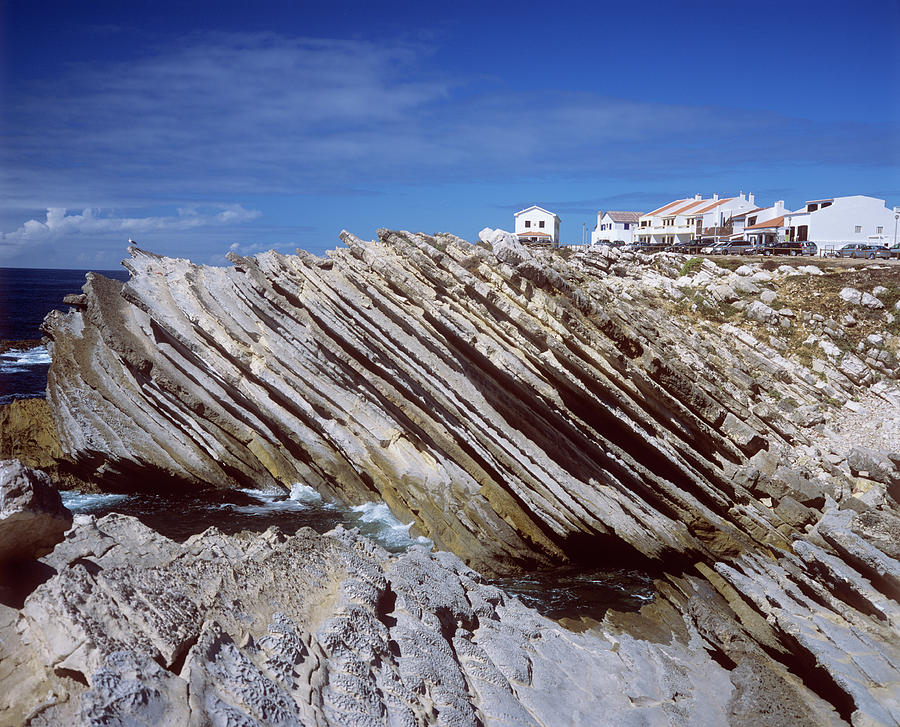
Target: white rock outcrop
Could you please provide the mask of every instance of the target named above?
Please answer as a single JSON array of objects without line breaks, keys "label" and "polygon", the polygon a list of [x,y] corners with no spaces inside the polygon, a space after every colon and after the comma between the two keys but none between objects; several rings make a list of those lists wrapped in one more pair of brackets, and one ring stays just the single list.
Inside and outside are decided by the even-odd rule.
[{"label": "white rock outcrop", "polygon": [[72,515],[63,505],[57,489],[43,472],[26,467],[17,460],[2,460],[0,464],[0,566],[8,563],[33,560],[51,551],[55,545],[63,539],[63,535],[72,523]]}]

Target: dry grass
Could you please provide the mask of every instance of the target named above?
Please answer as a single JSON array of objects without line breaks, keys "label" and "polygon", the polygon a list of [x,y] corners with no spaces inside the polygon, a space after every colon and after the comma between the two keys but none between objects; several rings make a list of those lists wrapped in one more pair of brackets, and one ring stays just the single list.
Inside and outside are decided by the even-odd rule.
[{"label": "dry grass", "polygon": [[[786,264],[793,267],[812,264],[826,272],[820,276],[804,274],[790,275],[773,283],[778,298],[774,305],[776,309],[788,307],[797,315],[790,329],[778,331],[796,358],[809,366],[814,358],[823,354],[817,347],[804,346],[803,342],[809,335],[817,332],[816,327],[803,321],[803,313],[818,314],[837,323],[836,330],[842,334],[833,341],[838,347],[846,351],[854,350],[859,342],[872,333],[890,332],[900,336],[900,314],[895,313],[895,321],[889,324],[885,319],[885,311],[894,311],[894,306],[900,298],[900,264],[866,264],[862,261],[798,258],[776,259],[764,258],[762,268],[772,270]],[[745,328],[757,335],[762,332],[771,333],[771,328],[744,318],[742,312],[731,305],[713,305],[696,292],[688,291],[686,298],[671,306],[671,312],[691,320],[715,323],[729,322]],[[849,287],[869,293],[877,286],[883,286],[888,291],[879,297],[886,308],[875,310],[849,303],[840,298],[840,290]],[[848,314],[856,321],[856,325],[846,326],[843,321]],[[714,260],[720,266],[722,261]],[[747,296],[748,300],[757,296]]]}]

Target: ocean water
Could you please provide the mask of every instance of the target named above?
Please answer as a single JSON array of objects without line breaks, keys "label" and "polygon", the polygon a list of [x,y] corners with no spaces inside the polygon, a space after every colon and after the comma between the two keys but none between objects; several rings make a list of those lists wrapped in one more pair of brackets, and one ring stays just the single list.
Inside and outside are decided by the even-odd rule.
[{"label": "ocean water", "polygon": [[[403,553],[416,544],[432,549],[431,540],[410,535],[411,523],[401,523],[383,502],[372,502],[348,508],[327,502],[314,488],[296,483],[289,494],[251,490],[227,490],[171,495],[61,492],[63,503],[73,512],[100,516],[112,512],[133,516],[163,535],[180,542],[213,526],[229,535],[244,530],[261,533],[273,524],[289,534],[304,526],[323,534],[339,525],[357,529],[392,553]],[[490,582],[552,619],[602,618],[607,609],[634,611],[653,599],[655,591],[651,574],[632,568],[588,569],[581,567],[564,567],[542,572],[497,578]]]},{"label": "ocean water", "polygon": [[92,493],[69,491],[61,493],[64,505],[74,513],[100,516],[113,512],[133,516],[163,535],[180,542],[213,526],[228,534],[244,531],[261,532],[274,525],[291,534],[302,527],[309,527],[322,534],[340,525],[350,528],[358,528],[390,552],[406,552],[413,544],[432,548],[431,541],[423,537],[414,538],[408,533],[412,523],[404,525],[397,520],[383,503],[370,503],[354,508],[343,508],[325,501],[313,488],[297,483],[288,494],[247,489],[204,491],[177,495]]},{"label": "ocean water", "polygon": [[[398,521],[383,502],[373,502],[347,509],[325,501],[315,489],[297,482],[288,494],[249,490],[223,490],[171,495],[62,492],[63,502],[72,512],[102,515],[113,511],[133,516],[167,537],[181,542],[213,525],[228,534],[244,530],[261,532],[274,524],[289,533],[305,526],[324,533],[340,524],[360,530],[391,552],[403,552],[413,545],[433,546],[429,540],[410,535],[411,524]],[[565,568],[537,574],[496,579],[492,582],[553,619],[587,617],[600,619],[608,608],[633,611],[653,598],[652,577],[640,571],[626,568],[587,569]],[[61,299],[67,294],[80,292],[87,271],[0,268],[0,341],[41,339],[40,324],[51,309],[67,310]],[[44,397],[50,359],[46,348],[40,345],[7,350],[0,354],[0,406],[18,398]],[[128,281],[127,270],[99,271],[108,277]]]},{"label": "ocean water", "polygon": [[[81,292],[87,270],[74,270],[0,268],[0,341],[41,340],[40,324],[51,309],[68,310],[61,300],[66,294]],[[46,388],[46,379],[50,358],[44,346],[19,347],[0,353],[0,404],[5,404],[17,398],[44,397]],[[123,269],[112,271],[98,271],[105,276],[128,281],[128,272]]]}]

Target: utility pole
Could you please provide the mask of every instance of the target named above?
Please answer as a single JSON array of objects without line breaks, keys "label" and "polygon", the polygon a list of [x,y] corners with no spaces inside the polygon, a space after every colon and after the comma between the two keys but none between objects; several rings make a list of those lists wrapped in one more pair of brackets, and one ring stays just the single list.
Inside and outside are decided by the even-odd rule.
[{"label": "utility pole", "polygon": [[583,247],[585,244],[586,224],[586,223],[583,222],[582,227],[583,225],[582,245]]}]

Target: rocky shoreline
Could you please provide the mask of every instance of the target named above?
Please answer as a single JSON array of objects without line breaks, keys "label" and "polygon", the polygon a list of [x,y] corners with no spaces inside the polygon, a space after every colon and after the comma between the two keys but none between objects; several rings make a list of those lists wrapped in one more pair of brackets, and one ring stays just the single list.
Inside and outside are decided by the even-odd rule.
[{"label": "rocky shoreline", "polygon": [[[723,266],[670,254],[644,256],[602,248],[572,255],[522,248],[508,233],[487,230],[478,246],[451,236],[382,231],[373,243],[342,233],[346,247],[320,259],[305,253],[231,258],[234,268],[209,268],[132,249],[127,284],[91,275],[69,313],[51,313],[43,325],[52,359],[46,399],[71,476],[108,488],[288,486],[299,480],[348,505],[378,498],[434,542],[438,552],[390,556],[350,532],[226,536],[210,531],[179,547],[127,518],[79,519],[56,550],[39,561],[54,573],[19,608],[5,607],[3,637],[23,667],[0,677],[17,699],[4,705],[7,715],[33,714],[31,724],[119,722],[132,704],[142,720],[152,713],[172,724],[230,718],[249,724],[558,724],[562,713],[575,723],[892,725],[900,722],[900,565],[897,560],[900,453],[883,448],[900,421],[897,357],[900,289],[886,276],[845,278],[808,264]],[[656,600],[636,614],[612,613],[576,634],[522,607],[477,575],[571,563],[614,563],[646,562],[659,572]],[[260,587],[252,599],[228,580],[252,560]],[[312,593],[286,593],[307,582],[332,593],[310,612]],[[15,677],[30,674],[30,705]]]}]

